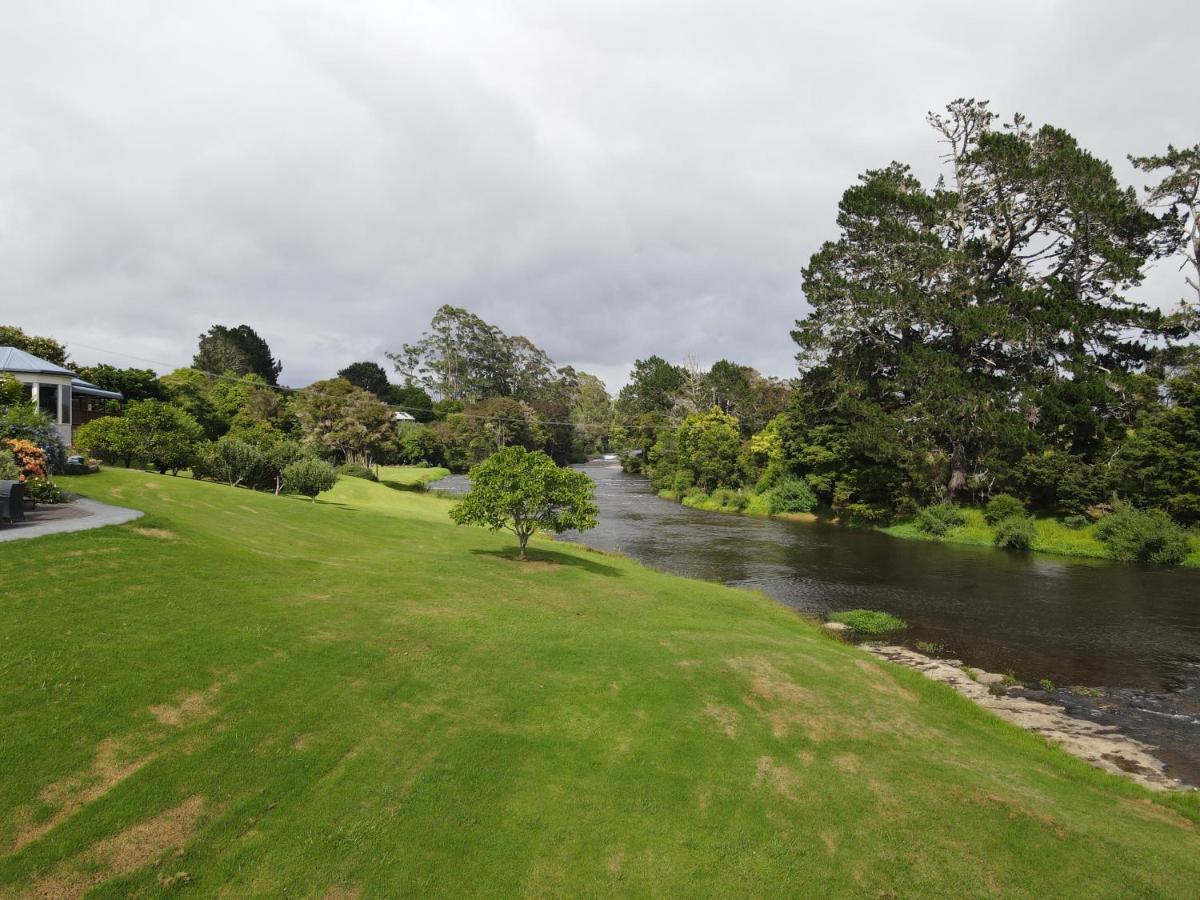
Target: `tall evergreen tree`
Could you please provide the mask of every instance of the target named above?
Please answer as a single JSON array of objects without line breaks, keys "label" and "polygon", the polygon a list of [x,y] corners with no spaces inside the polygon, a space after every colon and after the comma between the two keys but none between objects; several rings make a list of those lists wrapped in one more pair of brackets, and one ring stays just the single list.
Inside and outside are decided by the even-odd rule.
[{"label": "tall evergreen tree", "polygon": [[232,328],[221,325],[214,325],[204,334],[200,335],[198,351],[193,360],[193,367],[203,372],[221,375],[231,372],[238,375],[257,374],[270,385],[277,385],[282,364],[272,357],[269,345],[251,326],[243,324]]}]

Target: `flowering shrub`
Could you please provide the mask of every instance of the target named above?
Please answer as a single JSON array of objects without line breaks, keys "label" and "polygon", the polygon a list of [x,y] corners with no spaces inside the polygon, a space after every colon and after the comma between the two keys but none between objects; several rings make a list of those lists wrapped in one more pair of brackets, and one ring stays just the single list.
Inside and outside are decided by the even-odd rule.
[{"label": "flowering shrub", "polygon": [[47,477],[47,454],[37,445],[31,441],[18,438],[7,438],[0,441],[12,453],[21,472],[21,481],[33,478],[41,479]]},{"label": "flowering shrub", "polygon": [[64,470],[66,453],[56,427],[50,419],[31,404],[21,403],[7,407],[0,406],[0,441],[7,439],[18,439],[28,441],[40,448],[45,454],[45,464],[51,472],[60,472]]}]

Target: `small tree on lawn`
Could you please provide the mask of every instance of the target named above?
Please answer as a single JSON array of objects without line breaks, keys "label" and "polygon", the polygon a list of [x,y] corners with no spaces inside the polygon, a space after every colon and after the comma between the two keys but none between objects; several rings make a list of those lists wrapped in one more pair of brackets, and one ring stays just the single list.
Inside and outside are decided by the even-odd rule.
[{"label": "small tree on lawn", "polygon": [[131,402],[127,407],[122,419],[134,447],[133,456],[165,474],[169,470],[174,474],[192,463],[203,435],[203,429],[193,417],[170,403],[149,399]]},{"label": "small tree on lawn", "polygon": [[127,469],[132,464],[132,460],[137,448],[134,438],[124,418],[113,416],[105,416],[90,421],[76,429],[73,441],[75,448],[109,463],[121,462]]},{"label": "small tree on lawn", "polygon": [[236,486],[249,479],[265,465],[264,455],[253,444],[226,435],[213,444],[206,462],[206,467],[212,476],[225,482],[231,486]]},{"label": "small tree on lawn", "polygon": [[338,477],[334,469],[324,461],[310,457],[304,457],[289,464],[282,470],[282,480],[284,488],[290,493],[296,493],[309,497],[313,503],[318,494],[333,487]]},{"label": "small tree on lawn", "polygon": [[500,450],[470,471],[471,490],[450,512],[451,518],[459,525],[482,525],[494,531],[506,529],[515,533],[519,543],[519,558],[524,560],[528,539],[538,528],[559,533],[569,530],[587,530],[597,525],[598,512],[593,499],[594,484],[587,475],[573,470],[560,468],[542,451],[529,451],[519,446],[511,446]]}]

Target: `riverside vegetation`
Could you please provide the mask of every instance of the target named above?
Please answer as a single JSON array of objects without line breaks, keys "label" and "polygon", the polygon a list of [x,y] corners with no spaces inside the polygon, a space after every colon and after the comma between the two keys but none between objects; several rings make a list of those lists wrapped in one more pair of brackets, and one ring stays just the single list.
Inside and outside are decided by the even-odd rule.
[{"label": "riverside vegetation", "polygon": [[383,469],[381,482],[345,477],[317,501],[119,468],[64,481],[73,492],[146,511],[136,524],[0,545],[0,622],[6,649],[0,692],[0,894],[156,895],[169,892],[314,895],[703,895],[744,893],[845,895],[1190,896],[1200,875],[1200,804],[1187,794],[1156,795],[1073,759],[919,675],[870,658],[760,595],[653,572],[620,557],[533,537],[528,563],[516,562],[511,539],[451,524],[446,500],[397,488],[421,471]]}]

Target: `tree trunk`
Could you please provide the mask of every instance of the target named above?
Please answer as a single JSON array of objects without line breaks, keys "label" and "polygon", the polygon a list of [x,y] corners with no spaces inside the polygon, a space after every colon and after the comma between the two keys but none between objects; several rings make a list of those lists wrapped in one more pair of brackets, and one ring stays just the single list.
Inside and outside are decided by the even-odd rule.
[{"label": "tree trunk", "polygon": [[530,535],[524,532],[518,532],[519,548],[519,554],[518,559],[522,561],[526,561],[526,545]]},{"label": "tree trunk", "polygon": [[965,454],[965,449],[961,443],[954,443],[951,459],[951,472],[947,490],[950,498],[952,498],[967,485]]}]

